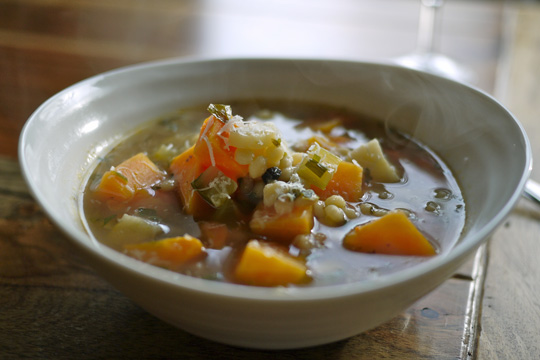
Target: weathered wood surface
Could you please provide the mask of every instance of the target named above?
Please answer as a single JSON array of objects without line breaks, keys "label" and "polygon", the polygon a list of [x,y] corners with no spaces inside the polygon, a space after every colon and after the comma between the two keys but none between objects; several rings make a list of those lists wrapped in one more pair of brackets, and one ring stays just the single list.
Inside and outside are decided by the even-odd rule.
[{"label": "weathered wood surface", "polygon": [[[489,264],[485,285],[481,320],[482,330],[479,337],[478,354],[481,359],[539,359],[540,353],[540,207],[526,200],[522,200],[508,219],[505,226],[501,227],[492,238],[489,251]],[[508,47],[502,60],[501,88],[495,93],[520,121],[528,133],[536,165],[532,172],[532,178],[540,181],[540,80],[540,8],[537,3],[514,8],[509,14],[508,21],[510,28]]]},{"label": "weathered wood surface", "polygon": [[[247,4],[238,0],[186,1],[161,0],[157,1],[53,0],[0,0],[0,176],[0,359],[181,358],[282,359],[458,359],[478,357],[483,359],[536,358],[539,328],[538,291],[540,277],[536,263],[539,210],[524,201],[493,237],[488,258],[484,249],[452,278],[394,319],[368,332],[338,343],[311,349],[277,352],[244,350],[206,341],[176,329],[150,316],[100,278],[79,258],[67,239],[50,223],[31,197],[21,177],[16,158],[18,134],[25,120],[38,105],[59,90],[86,77],[125,64],[173,56],[195,55],[228,56],[242,55],[315,56],[376,59],[400,55],[414,48],[417,17],[417,1],[386,0],[378,1],[361,0],[274,2],[253,1]],[[538,101],[539,87],[519,70],[529,65],[531,73],[539,74],[531,55],[539,59],[537,39],[523,35],[513,45],[512,53],[501,45],[501,7],[498,3],[449,1],[446,9],[441,49],[465,62],[479,74],[479,86],[491,92],[494,87],[499,52],[505,49],[510,58],[501,76],[512,74],[505,100],[533,135],[540,136],[532,104]],[[525,11],[519,16],[538,16],[523,22],[527,29],[540,22],[538,11]],[[525,63],[515,62],[515,55],[530,59]],[[520,104],[524,97],[530,99],[527,107]],[[288,30],[290,37],[275,37]],[[521,33],[509,31],[511,38]]]}]

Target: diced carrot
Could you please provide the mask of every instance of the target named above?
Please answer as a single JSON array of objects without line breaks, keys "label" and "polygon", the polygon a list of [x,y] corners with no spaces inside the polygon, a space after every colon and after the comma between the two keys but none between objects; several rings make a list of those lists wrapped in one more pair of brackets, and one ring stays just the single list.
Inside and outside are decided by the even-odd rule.
[{"label": "diced carrot", "polygon": [[363,193],[362,187],[363,175],[363,168],[356,164],[350,162],[342,161],[339,164],[335,173],[324,190],[322,190],[314,185],[312,185],[312,188],[319,197],[323,200],[333,195],[341,195],[346,201],[353,202],[358,202],[361,200]]},{"label": "diced carrot", "polygon": [[414,225],[404,213],[397,211],[393,211],[369,223],[357,226],[346,235],[343,241],[343,246],[348,249],[359,252],[372,253],[395,255],[405,255],[428,256],[435,255],[436,251],[430,243]]},{"label": "diced carrot", "polygon": [[218,134],[225,124],[213,116],[209,116],[203,123],[199,137],[194,148],[194,153],[203,168],[214,166],[218,167],[226,176],[236,181],[238,178],[246,176],[249,170],[249,165],[241,165],[237,163],[234,157],[236,148],[231,146],[227,146],[223,138],[228,136],[228,133]]},{"label": "diced carrot", "polygon": [[283,242],[289,242],[293,240],[295,236],[302,234],[309,234],[314,225],[313,214],[313,205],[295,205],[291,213],[281,214],[276,213],[274,207],[264,207],[262,203],[255,211],[249,224],[251,231],[257,234],[265,236],[273,240]]},{"label": "diced carrot", "polygon": [[303,261],[271,245],[255,240],[250,240],[246,246],[234,271],[234,277],[236,281],[248,285],[272,287],[273,286],[284,286],[290,284],[296,284],[305,283],[309,281],[307,274],[307,267]]},{"label": "diced carrot", "polygon": [[201,231],[201,237],[204,242],[208,248],[217,249],[222,249],[227,243],[229,232],[229,230],[226,224],[216,222],[204,221],[199,221],[198,224]]},{"label": "diced carrot", "polygon": [[164,178],[164,174],[144,153],[140,153],[126,160],[111,170],[105,173],[96,189],[96,195],[108,200],[121,201],[128,201],[132,199],[137,192],[150,187]]},{"label": "diced carrot", "polygon": [[181,265],[201,257],[206,253],[201,241],[197,238],[187,235],[177,237],[169,238],[157,241],[125,245],[124,248],[126,254],[137,259],[151,264],[170,268]]},{"label": "diced carrot", "polygon": [[194,145],[176,157],[171,161],[170,170],[173,174],[178,185],[178,193],[182,203],[185,212],[196,217],[204,216],[206,214],[213,212],[211,207],[192,187],[191,183],[202,173],[203,168],[198,159],[194,154]]}]

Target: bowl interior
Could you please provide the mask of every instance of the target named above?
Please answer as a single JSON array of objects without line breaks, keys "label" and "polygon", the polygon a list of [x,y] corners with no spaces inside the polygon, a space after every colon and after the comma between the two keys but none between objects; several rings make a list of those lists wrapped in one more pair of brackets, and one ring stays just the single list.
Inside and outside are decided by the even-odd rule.
[{"label": "bowl interior", "polygon": [[[477,246],[501,221],[518,199],[527,177],[530,163],[530,152],[527,139],[519,123],[495,100],[478,90],[438,77],[389,65],[338,61],[251,59],[191,61],[173,60],[139,65],[102,74],[72,86],[53,97],[36,110],[25,126],[20,140],[20,160],[23,172],[36,198],[57,225],[86,250],[102,254],[108,251],[91,240],[81,224],[78,208],[81,184],[95,160],[127,133],[148,121],[186,106],[256,98],[306,100],[341,106],[372,116],[412,135],[436,151],[452,168],[464,192],[468,214],[466,228],[461,240],[454,250],[426,265],[424,270],[436,267],[463,255]],[[411,269],[405,276],[416,276],[420,270]]]}]

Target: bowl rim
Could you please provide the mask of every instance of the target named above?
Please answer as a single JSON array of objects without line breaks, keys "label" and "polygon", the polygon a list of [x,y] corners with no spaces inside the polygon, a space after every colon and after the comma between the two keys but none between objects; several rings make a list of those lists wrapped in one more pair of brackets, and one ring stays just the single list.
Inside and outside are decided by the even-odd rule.
[{"label": "bowl rim", "polygon": [[[522,136],[525,151],[524,158],[526,165],[520,177],[518,185],[507,202],[492,219],[466,242],[459,241],[448,253],[438,255],[417,265],[383,276],[350,283],[309,287],[285,287],[269,288],[211,281],[180,274],[153,266],[133,259],[91,239],[91,235],[78,232],[66,225],[45,200],[42,190],[34,183],[30,181],[31,170],[24,150],[27,144],[27,138],[38,115],[43,109],[69,92],[81,87],[89,86],[102,79],[165,67],[230,62],[265,62],[269,63],[296,62],[320,63],[324,62],[350,64],[357,66],[371,66],[403,69],[429,77],[437,78],[456,83],[455,81],[433,74],[407,68],[390,61],[368,61],[349,59],[286,57],[183,57],[150,61],[124,66],[94,75],[73,84],[52,96],[40,105],[30,116],[23,126],[19,139],[18,150],[18,157],[22,175],[33,197],[43,209],[47,216],[77,247],[88,255],[99,258],[114,266],[119,266],[124,270],[139,276],[172,286],[217,296],[267,301],[288,301],[323,300],[350,296],[377,291],[407,282],[432,272],[458,259],[471,255],[473,250],[481,245],[507,216],[520,198],[524,187],[532,168],[531,146],[523,126],[513,114],[495,98],[483,90],[469,84],[459,83],[499,106],[514,122]],[[76,195],[81,196],[80,189]]]}]

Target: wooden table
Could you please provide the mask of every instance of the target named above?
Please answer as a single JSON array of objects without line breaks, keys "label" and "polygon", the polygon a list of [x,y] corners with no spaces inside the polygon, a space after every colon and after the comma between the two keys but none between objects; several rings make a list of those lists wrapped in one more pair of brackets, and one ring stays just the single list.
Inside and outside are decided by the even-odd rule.
[{"label": "wooden table", "polygon": [[[158,0],[0,0],[0,359],[188,358],[275,359],[368,359],[385,358],[408,359],[537,359],[540,355],[540,270],[537,264],[540,253],[540,208],[523,199],[486,246],[482,247],[463,268],[436,290],[387,323],[350,339],[322,347],[278,352],[246,350],[218,344],[190,335],[153,318],[100,278],[77,257],[69,242],[49,221],[33,200],[23,182],[16,159],[18,135],[26,119],[39,104],[66,86],[97,73],[120,66],[148,60],[177,56],[299,56],[377,60],[391,58],[412,51],[415,45],[419,2],[411,0],[350,0],[242,1],[238,0],[190,1]],[[445,9],[442,27],[441,51],[473,69],[477,75],[477,85],[500,99],[523,123],[533,144],[534,155],[540,156],[540,29],[540,5],[532,3],[473,2],[449,0]],[[540,180],[540,170],[535,169],[532,176]]]}]

